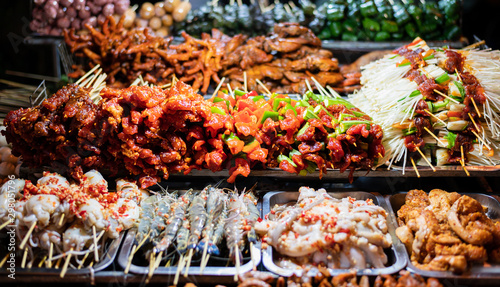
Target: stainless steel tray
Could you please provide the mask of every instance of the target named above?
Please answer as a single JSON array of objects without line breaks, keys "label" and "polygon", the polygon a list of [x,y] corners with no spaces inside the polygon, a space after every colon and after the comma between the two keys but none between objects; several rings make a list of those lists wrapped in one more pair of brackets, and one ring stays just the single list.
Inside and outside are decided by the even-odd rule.
[{"label": "stainless steel tray", "polygon": [[[410,271],[426,277],[446,278],[465,279],[481,278],[482,279],[500,279],[500,264],[492,265],[491,267],[479,266],[472,266],[465,274],[455,274],[449,271],[431,271],[419,269],[409,260],[408,261],[407,269]],[[476,193],[460,193],[466,195],[467,195],[477,200],[484,206],[488,207],[487,216],[493,219],[500,219],[500,203],[493,197],[489,195]],[[405,202],[405,197],[407,192],[403,192],[394,195],[386,196],[386,200],[390,207],[390,212],[393,218],[396,218],[395,214]],[[398,226],[396,220],[395,224]]]},{"label": "stainless steel tray", "polygon": [[[387,221],[388,230],[393,242],[392,248],[386,250],[390,266],[383,268],[374,268],[357,270],[357,275],[368,275],[391,274],[398,272],[406,266],[408,261],[404,246],[395,234],[395,218],[389,213],[389,209],[383,197],[377,194],[359,191],[351,192],[328,192],[332,197],[340,199],[349,196],[361,200],[372,199],[375,204],[381,206],[388,212]],[[299,192],[268,192],[263,199],[263,215],[268,214],[272,206],[276,204],[284,204],[290,202],[296,202],[298,198]],[[275,264],[274,258],[275,254],[272,246],[268,246],[267,250],[263,250],[263,264],[268,270],[282,276],[288,277],[295,274],[301,276],[300,271],[286,269]],[[336,275],[351,272],[353,269],[328,269],[331,275]],[[313,276],[317,269],[311,269],[308,274]]]},{"label": "stainless steel tray", "polygon": [[[93,273],[103,270],[109,266],[114,260],[117,254],[123,238],[125,232],[121,232],[118,238],[112,240],[108,240],[107,245],[104,252],[101,253],[99,262],[92,267],[92,271],[90,268],[83,267],[80,269],[71,269],[69,266],[64,278],[75,276],[79,276],[86,275],[93,276]],[[30,268],[21,268],[17,265],[15,272],[16,276],[33,276],[38,275],[59,277],[61,272],[62,264],[59,269],[51,268],[40,268],[36,267]],[[0,268],[0,275],[10,274],[4,264],[4,268]],[[16,264],[20,264],[22,257],[16,256]],[[0,243],[7,246],[7,242],[2,242]],[[5,256],[5,254],[2,254],[1,257]],[[34,265],[38,264],[38,262],[35,262]]]},{"label": "stainless steel tray", "polygon": [[[205,268],[202,274],[199,266],[192,264],[189,269],[188,281],[199,282],[206,280],[207,283],[214,283],[213,277],[217,277],[216,282],[221,283],[225,278],[227,282],[234,282],[232,279],[236,273],[236,267],[212,266],[210,264],[212,260],[211,258],[208,264]],[[118,262],[123,269],[125,269],[127,265],[129,256],[135,242],[135,231],[130,231],[126,236],[118,258]],[[254,255],[253,262],[250,260],[246,263],[240,266],[239,273],[242,274],[251,270],[260,264],[261,258],[261,250],[256,246],[254,246],[252,251]],[[164,276],[173,277],[177,271],[177,266],[171,267],[160,267],[154,271],[154,276]],[[149,270],[149,266],[142,266],[132,263],[129,269],[131,273],[140,274],[148,274]],[[184,281],[182,274],[180,275],[180,281]],[[138,252],[136,256],[140,255]]]}]

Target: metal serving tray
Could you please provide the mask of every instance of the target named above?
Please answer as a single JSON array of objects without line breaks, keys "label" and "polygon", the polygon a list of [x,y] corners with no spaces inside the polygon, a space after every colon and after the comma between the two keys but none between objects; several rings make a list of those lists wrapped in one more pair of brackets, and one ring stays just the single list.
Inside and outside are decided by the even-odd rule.
[{"label": "metal serving tray", "polygon": [[[199,266],[195,266],[191,265],[189,269],[189,273],[187,281],[191,281],[201,283],[215,283],[214,279],[218,283],[226,282],[230,283],[234,283],[233,278],[236,273],[236,267],[210,266],[211,258],[208,264],[205,268],[202,274]],[[123,269],[126,269],[127,262],[135,241],[135,231],[130,231],[126,236],[118,258],[118,262]],[[261,251],[259,247],[254,246],[252,251],[254,255],[253,264],[251,260],[241,266],[240,265],[239,273],[241,274],[250,271],[259,265],[261,260]],[[177,271],[177,266],[167,267],[160,266],[160,267],[154,271],[154,276],[166,276],[172,278],[174,277]],[[146,275],[149,271],[149,266],[135,265],[133,261],[129,269],[131,273]],[[186,280],[181,273],[179,282],[186,281]],[[135,256],[141,256],[138,252]],[[217,276],[217,280],[213,278]]]},{"label": "metal serving tray", "polygon": [[[93,265],[92,270],[87,267],[83,267],[80,269],[74,269],[68,268],[64,278],[86,275],[93,276],[93,273],[103,270],[109,266],[114,260],[117,254],[125,232],[121,232],[118,238],[107,241],[105,251],[100,254],[100,259],[97,264]],[[38,262],[34,262],[34,268],[20,268],[19,266],[22,260],[22,255],[20,256],[16,256],[16,268],[15,272],[16,276],[23,276],[21,277],[39,275],[57,277],[60,275],[64,261],[62,261],[59,269],[51,268],[38,268],[37,266]],[[0,275],[11,274],[9,273],[5,264],[4,267],[0,269]],[[6,247],[8,242],[1,241]],[[5,253],[0,255],[3,259]],[[8,237],[3,238],[7,241]]]},{"label": "metal serving tray", "polygon": [[[406,254],[404,246],[395,234],[395,220],[390,213],[388,212],[387,221],[388,230],[391,236],[393,243],[391,248],[385,250],[390,265],[384,268],[370,268],[357,270],[357,275],[368,275],[391,274],[398,272],[407,265],[408,258]],[[290,202],[296,202],[300,192],[268,192],[263,199],[263,214],[268,214],[272,206],[276,204],[284,204]],[[263,250],[263,264],[268,270],[282,276],[288,277],[295,274],[301,276],[300,271],[283,268],[277,265],[274,260],[276,255],[272,246],[268,246],[267,250]],[[389,211],[389,209],[383,197],[377,194],[359,191],[351,192],[328,192],[332,197],[340,199],[348,196],[360,200],[372,199],[375,204],[380,206]],[[351,272],[353,269],[328,269],[332,276],[335,275]],[[311,269],[308,274],[312,276],[317,272],[317,269]]]},{"label": "metal serving tray", "polygon": [[[472,279],[476,278],[487,279],[500,279],[500,264],[491,265],[490,267],[480,266],[472,266],[465,274],[455,274],[450,271],[431,271],[419,269],[409,260],[408,261],[407,269],[410,271],[426,277],[465,279]],[[492,219],[500,219],[500,203],[493,197],[489,195],[476,193],[461,193],[459,194],[467,195],[475,199],[488,208],[486,215]],[[394,195],[387,196],[386,199],[390,207],[390,212],[392,217],[397,218],[395,215],[397,212],[405,202],[406,192],[402,192]],[[398,226],[396,220],[395,224]]]}]

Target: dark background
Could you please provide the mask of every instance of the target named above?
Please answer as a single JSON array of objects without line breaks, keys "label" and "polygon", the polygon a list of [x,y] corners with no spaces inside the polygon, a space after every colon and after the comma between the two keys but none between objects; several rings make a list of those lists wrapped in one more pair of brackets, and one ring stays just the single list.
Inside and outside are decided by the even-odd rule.
[{"label": "dark background", "polygon": [[[28,80],[5,74],[6,70],[29,72],[36,74],[49,75],[54,75],[53,58],[51,47],[47,45],[25,45],[25,38],[30,35],[29,24],[31,19],[30,2],[33,0],[21,0],[17,1],[9,1],[9,5],[4,5],[0,11],[0,35],[1,39],[0,56],[0,78],[6,78],[28,83],[29,84],[38,85],[41,79],[36,79]],[[480,39],[484,39],[489,47],[496,49],[500,49],[500,0],[463,0],[463,19],[462,26],[463,34],[469,41],[474,42],[474,35]],[[206,2],[206,0],[190,0],[194,8],[198,7]],[[130,4],[140,4],[147,1],[142,1],[132,0]]]}]

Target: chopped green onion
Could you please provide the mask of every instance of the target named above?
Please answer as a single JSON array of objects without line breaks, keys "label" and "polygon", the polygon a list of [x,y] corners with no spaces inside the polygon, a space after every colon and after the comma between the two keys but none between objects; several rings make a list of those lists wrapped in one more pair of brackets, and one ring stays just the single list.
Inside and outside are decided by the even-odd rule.
[{"label": "chopped green onion", "polygon": [[215,114],[227,115],[226,114],[226,112],[222,109],[219,107],[214,106],[212,107],[211,108],[211,112]]},{"label": "chopped green onion", "polygon": [[247,93],[238,89],[235,89],[234,92],[235,95],[240,96],[244,96],[246,93],[247,95]]},{"label": "chopped green onion", "polygon": [[297,166],[290,158],[286,156],[281,154],[277,158],[278,163],[281,163],[283,161],[288,161],[293,167],[297,167]]},{"label": "chopped green onion", "polygon": [[344,121],[340,123],[335,132],[339,134],[343,134],[344,133],[350,128],[353,126],[361,124],[365,124],[368,130],[370,129],[370,125],[373,123],[369,121],[360,121],[356,120],[354,121]]},{"label": "chopped green onion", "polygon": [[277,121],[279,118],[279,114],[278,112],[270,111],[265,111],[263,115],[261,120],[261,124],[265,124],[263,123],[269,118],[270,118],[274,121]]},{"label": "chopped green onion", "polygon": [[446,82],[450,80],[450,78],[448,74],[445,73],[435,79],[435,82],[439,84],[445,83]]},{"label": "chopped green onion", "polygon": [[416,127],[413,127],[409,129],[403,129],[402,131],[404,136],[406,136],[414,133],[418,130],[417,129]]},{"label": "chopped green onion", "polygon": [[297,136],[301,136],[302,135],[306,132],[310,125],[308,122],[298,131]]},{"label": "chopped green onion", "polygon": [[449,133],[444,137],[448,142],[448,148],[451,149],[454,147],[456,138],[457,136],[457,134],[451,132],[447,132]]},{"label": "chopped green onion", "polygon": [[307,107],[309,108],[306,108],[303,115],[303,119],[307,121],[307,120],[314,119],[320,119],[319,117],[314,111],[311,107]]},{"label": "chopped green onion", "polygon": [[251,99],[253,100],[251,101],[256,102],[262,99],[265,99],[265,96],[261,95],[263,96],[256,96]]},{"label": "chopped green onion", "polygon": [[429,60],[434,58],[435,57],[434,54],[432,54],[423,58],[425,60]]}]

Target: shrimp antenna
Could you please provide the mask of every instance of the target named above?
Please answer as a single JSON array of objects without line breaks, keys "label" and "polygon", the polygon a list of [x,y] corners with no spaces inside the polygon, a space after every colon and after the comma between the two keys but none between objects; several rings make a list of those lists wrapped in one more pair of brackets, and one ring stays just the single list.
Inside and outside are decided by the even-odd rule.
[{"label": "shrimp antenna", "polygon": [[168,185],[166,188],[162,187],[158,182],[156,184],[160,189],[163,194],[166,194],[168,191]]}]

